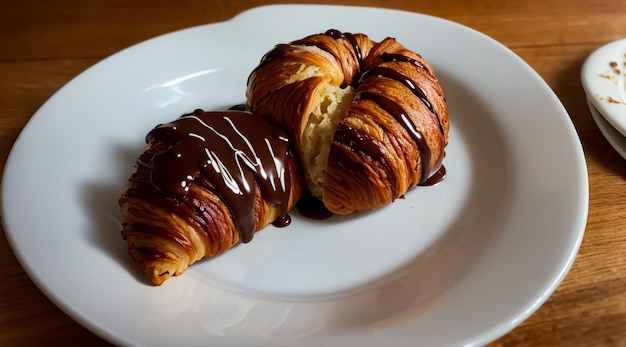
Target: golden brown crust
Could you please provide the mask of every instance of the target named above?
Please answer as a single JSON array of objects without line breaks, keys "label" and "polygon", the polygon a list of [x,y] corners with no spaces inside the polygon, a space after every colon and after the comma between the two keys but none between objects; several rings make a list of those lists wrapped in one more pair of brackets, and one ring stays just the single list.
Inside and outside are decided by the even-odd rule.
[{"label": "golden brown crust", "polygon": [[[121,207],[123,226],[122,235],[128,244],[128,253],[141,267],[149,280],[155,285],[159,285],[172,276],[177,276],[185,272],[188,266],[203,258],[215,256],[229,249],[239,241],[239,234],[229,209],[215,192],[211,183],[203,176],[197,177],[186,195],[174,198],[163,195],[150,182],[150,170],[139,166],[131,176],[126,190],[119,201]],[[280,207],[265,201],[261,191],[257,186],[255,209],[255,231],[261,230],[281,215]],[[288,207],[292,209],[305,190],[301,178],[302,174],[294,157],[290,156],[288,165],[292,184]],[[142,155],[145,159],[169,144],[165,139],[151,141]]]},{"label": "golden brown crust", "polygon": [[[247,91],[247,103],[252,111],[270,118],[283,126],[292,136],[301,158],[310,156],[306,142],[311,140],[303,135],[311,113],[320,106],[329,85],[342,88],[356,87],[350,105],[333,132],[325,170],[322,199],[328,210],[338,214],[347,214],[357,211],[368,211],[389,203],[405,194],[410,189],[423,182],[438,169],[442,162],[448,140],[449,122],[444,95],[432,68],[420,55],[406,48],[391,37],[376,43],[363,34],[345,34],[339,36],[335,33],[312,35],[269,52],[261,63],[250,75]],[[385,75],[384,68],[393,70],[398,74]],[[305,172],[312,169],[311,164],[303,163]],[[404,112],[409,121],[404,121],[401,116]],[[389,101],[381,100],[380,95]],[[359,51],[362,58],[359,62]]]}]

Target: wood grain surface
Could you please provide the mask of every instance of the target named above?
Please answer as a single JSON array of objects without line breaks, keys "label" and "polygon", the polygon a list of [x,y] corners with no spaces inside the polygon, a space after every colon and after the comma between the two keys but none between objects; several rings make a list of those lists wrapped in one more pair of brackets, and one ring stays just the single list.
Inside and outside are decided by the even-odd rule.
[{"label": "wood grain surface", "polygon": [[[428,14],[448,19],[481,31],[513,50],[542,76],[564,104],[579,134],[586,155],[590,188],[590,198],[588,222],[582,246],[570,272],[556,291],[538,311],[511,332],[494,342],[491,346],[626,346],[626,161],[619,156],[600,133],[588,111],[580,80],[580,71],[583,61],[593,50],[606,43],[626,36],[626,0],[531,0],[525,1],[465,0],[420,1],[400,0],[338,1],[318,1],[318,3],[385,7]],[[56,0],[1,0],[0,5],[0,160],[3,169],[11,147],[27,121],[53,93],[86,68],[128,46],[167,32],[228,19],[244,10],[273,2],[257,0],[230,1],[224,0]],[[41,293],[23,270],[2,233],[0,240],[0,346],[63,346],[67,345],[104,346],[110,345],[68,317]]]}]

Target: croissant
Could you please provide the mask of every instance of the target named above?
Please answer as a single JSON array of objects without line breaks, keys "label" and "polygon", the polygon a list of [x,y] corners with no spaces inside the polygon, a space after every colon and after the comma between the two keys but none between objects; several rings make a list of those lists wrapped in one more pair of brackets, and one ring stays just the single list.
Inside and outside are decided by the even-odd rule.
[{"label": "croissant", "polygon": [[336,214],[347,214],[357,211],[370,211],[402,197],[415,186],[433,184],[446,177],[443,162],[448,141],[449,123],[447,107],[443,92],[431,66],[418,54],[404,47],[393,38],[386,38],[380,42],[373,41],[367,35],[344,33],[332,29],[322,34],[314,34],[287,44],[279,44],[265,54],[258,65],[249,75],[246,92],[247,105],[250,111],[276,122],[290,134],[302,166],[308,191],[323,202],[327,209]]},{"label": "croissant", "polygon": [[289,138],[285,132],[267,120],[242,111],[207,112],[196,110],[169,123],[158,125],[146,136],[147,146],[137,161],[136,169],[129,179],[127,188],[119,200],[122,214],[122,236],[127,241],[129,254],[140,266],[153,284],[159,285],[172,276],[180,275],[193,263],[203,258],[217,255],[231,248],[240,241],[249,242],[257,231],[272,223],[285,227],[290,221],[288,213],[303,194],[305,186],[299,164],[295,158]]}]

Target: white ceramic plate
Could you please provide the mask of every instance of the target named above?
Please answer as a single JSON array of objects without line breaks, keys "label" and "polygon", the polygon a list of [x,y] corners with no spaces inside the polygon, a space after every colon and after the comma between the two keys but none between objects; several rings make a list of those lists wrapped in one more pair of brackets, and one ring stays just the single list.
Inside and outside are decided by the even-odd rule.
[{"label": "white ceramic plate", "polygon": [[626,159],[626,138],[620,133],[610,124],[593,104],[594,103],[589,99],[593,97],[588,96],[587,101],[590,112],[596,124],[604,136],[611,145],[622,157]]},{"label": "white ceramic plate", "polygon": [[594,106],[604,117],[622,136],[626,136],[626,39],[621,39],[606,44],[594,51],[585,61],[581,70],[581,78],[583,87],[591,102]]},{"label": "white ceramic plate", "polygon": [[[2,187],[3,219],[9,240],[22,265],[46,296],[79,322],[115,344],[152,346],[343,345],[471,346],[486,343],[502,335],[524,320],[548,298],[568,271],[581,241],[587,216],[588,190],[585,160],[577,135],[564,108],[542,79],[516,55],[488,37],[460,25],[425,15],[369,8],[292,5],[262,7],[244,13],[227,22],[193,28],[161,36],[122,51],[85,71],[59,91],[35,114],[15,144],[6,167]],[[432,62],[447,95],[452,126],[446,161],[449,177],[438,186],[414,188],[405,198],[373,213],[318,222],[295,217],[289,228],[267,227],[249,244],[238,246],[221,256],[194,264],[185,275],[170,280],[160,287],[150,287],[127,255],[121,238],[117,200],[143,146],[143,137],[152,127],[196,108],[219,109],[243,102],[247,76],[263,54],[277,44],[329,29],[366,33],[377,40],[391,35]]]}]

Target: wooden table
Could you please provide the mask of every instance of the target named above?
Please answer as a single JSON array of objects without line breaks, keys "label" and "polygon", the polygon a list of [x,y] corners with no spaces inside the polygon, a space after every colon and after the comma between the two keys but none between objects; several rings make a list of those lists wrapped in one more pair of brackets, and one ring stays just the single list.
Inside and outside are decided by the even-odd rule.
[{"label": "wooden table", "polygon": [[[418,1],[402,0],[380,1],[334,0],[321,2],[386,7],[424,13],[449,19],[479,30],[508,46],[540,73],[565,105],[578,132],[586,154],[590,187],[589,217],[585,236],[578,256],[570,272],[554,294],[537,312],[510,333],[493,343],[494,346],[626,346],[626,163],[612,148],[598,130],[588,111],[579,76],[581,65],[587,55],[602,44],[626,36],[626,0],[538,0],[518,1],[476,0]],[[157,35],[192,26],[226,20],[243,10],[270,2],[259,0],[232,1],[222,0],[183,0],[179,1],[119,0],[5,0],[0,3],[0,153],[2,169],[11,147],[26,122],[55,91],[86,68],[121,49]],[[0,346],[69,345],[104,346],[109,344],[75,322],[55,306],[36,288],[17,261],[6,239],[3,235],[0,239]]]}]

